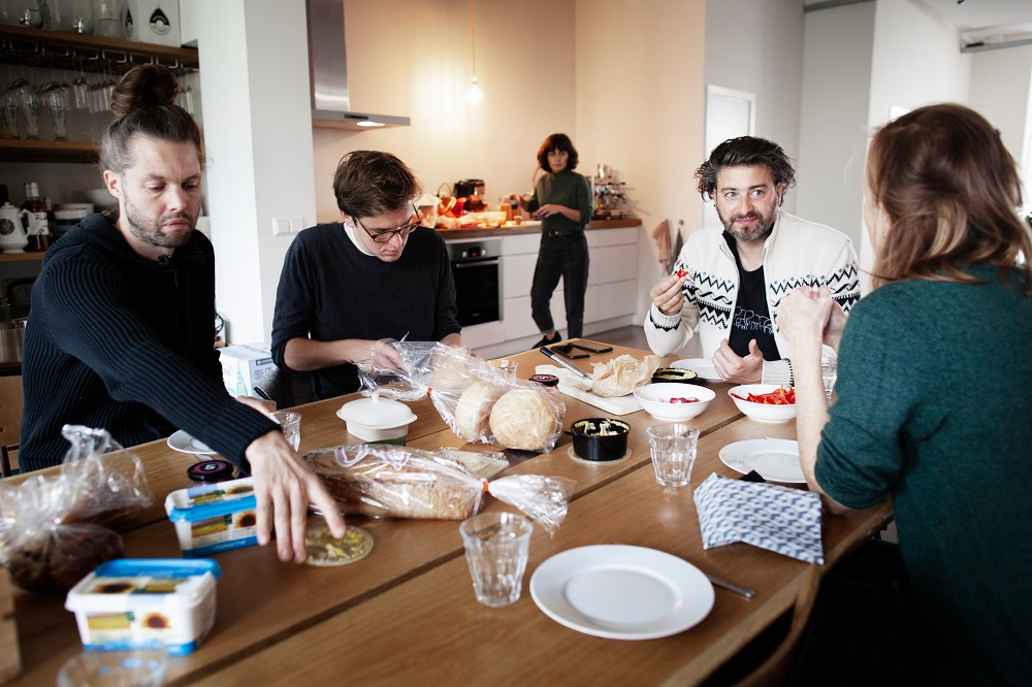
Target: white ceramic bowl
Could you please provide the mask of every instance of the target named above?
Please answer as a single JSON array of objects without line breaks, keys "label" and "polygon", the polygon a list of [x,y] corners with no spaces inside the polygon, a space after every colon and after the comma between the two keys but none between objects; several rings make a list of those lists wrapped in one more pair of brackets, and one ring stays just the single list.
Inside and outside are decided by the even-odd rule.
[{"label": "white ceramic bowl", "polygon": [[757,422],[771,424],[779,424],[787,422],[795,418],[797,413],[796,405],[773,405],[753,402],[742,400],[750,394],[766,394],[777,390],[780,385],[768,384],[749,384],[734,387],[727,392],[738,409],[751,419]]},{"label": "white ceramic bowl", "polygon": [[[678,383],[654,383],[638,387],[633,391],[634,396],[648,413],[657,420],[672,422],[678,422],[692,418],[704,412],[710,403],[715,397],[715,393],[711,389],[697,385]],[[690,403],[671,403],[670,399],[676,397],[695,398],[700,400]]]},{"label": "white ceramic bowl", "polygon": [[347,423],[348,434],[369,443],[391,443],[405,445],[409,426],[418,418],[405,404],[391,399],[363,398],[345,403],[337,412],[337,416]]}]

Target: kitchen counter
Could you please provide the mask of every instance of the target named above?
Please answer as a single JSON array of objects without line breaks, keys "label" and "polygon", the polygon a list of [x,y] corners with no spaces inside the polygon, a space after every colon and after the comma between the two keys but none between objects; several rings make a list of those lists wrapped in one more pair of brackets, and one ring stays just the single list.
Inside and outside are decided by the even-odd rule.
[{"label": "kitchen counter", "polygon": [[[516,226],[492,229],[437,229],[438,234],[446,240],[450,240],[462,238],[478,238],[521,235],[526,234],[539,234],[541,230],[541,221],[532,221]],[[627,218],[625,219],[603,220],[593,220],[587,225],[586,230],[626,228],[641,226],[642,221],[638,218]]]}]

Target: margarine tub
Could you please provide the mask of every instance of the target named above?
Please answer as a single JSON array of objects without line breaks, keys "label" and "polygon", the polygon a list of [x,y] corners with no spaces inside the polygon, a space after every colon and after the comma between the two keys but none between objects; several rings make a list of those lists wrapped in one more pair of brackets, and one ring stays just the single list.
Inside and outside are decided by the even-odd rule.
[{"label": "margarine tub", "polygon": [[216,606],[216,579],[221,573],[218,563],[210,560],[156,559],[117,559],[103,564],[78,583],[67,595],[66,608],[75,613],[82,643],[87,650],[118,651],[144,649],[165,649],[169,654],[184,655],[193,652],[214,625]]},{"label": "margarine tub", "polygon": [[165,503],[166,512],[175,526],[180,546],[185,557],[205,556],[221,551],[250,546],[257,544],[257,520],[253,478],[245,478],[173,491],[167,497]]}]

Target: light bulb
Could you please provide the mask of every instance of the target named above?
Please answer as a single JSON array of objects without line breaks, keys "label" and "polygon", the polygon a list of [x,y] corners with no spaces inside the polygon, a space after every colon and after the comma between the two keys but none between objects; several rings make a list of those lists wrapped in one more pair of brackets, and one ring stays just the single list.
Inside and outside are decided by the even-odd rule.
[{"label": "light bulb", "polygon": [[483,92],[479,84],[477,77],[473,76],[471,84],[467,92],[467,101],[472,104],[477,104],[481,102],[483,98]]}]

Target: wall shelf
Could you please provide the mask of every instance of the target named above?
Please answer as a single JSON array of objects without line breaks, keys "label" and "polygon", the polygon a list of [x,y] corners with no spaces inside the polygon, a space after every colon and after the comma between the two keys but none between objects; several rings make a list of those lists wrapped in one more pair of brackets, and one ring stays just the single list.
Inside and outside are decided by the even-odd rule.
[{"label": "wall shelf", "polygon": [[96,163],[98,159],[98,151],[96,143],[84,141],[67,141],[19,139],[0,138],[0,161],[11,162],[63,162]]},{"label": "wall shelf", "polygon": [[56,68],[113,71],[124,72],[140,64],[156,63],[178,70],[195,70],[199,68],[198,52],[196,48],[175,47],[59,31],[47,31],[14,25],[0,25],[0,61],[5,63]]}]

